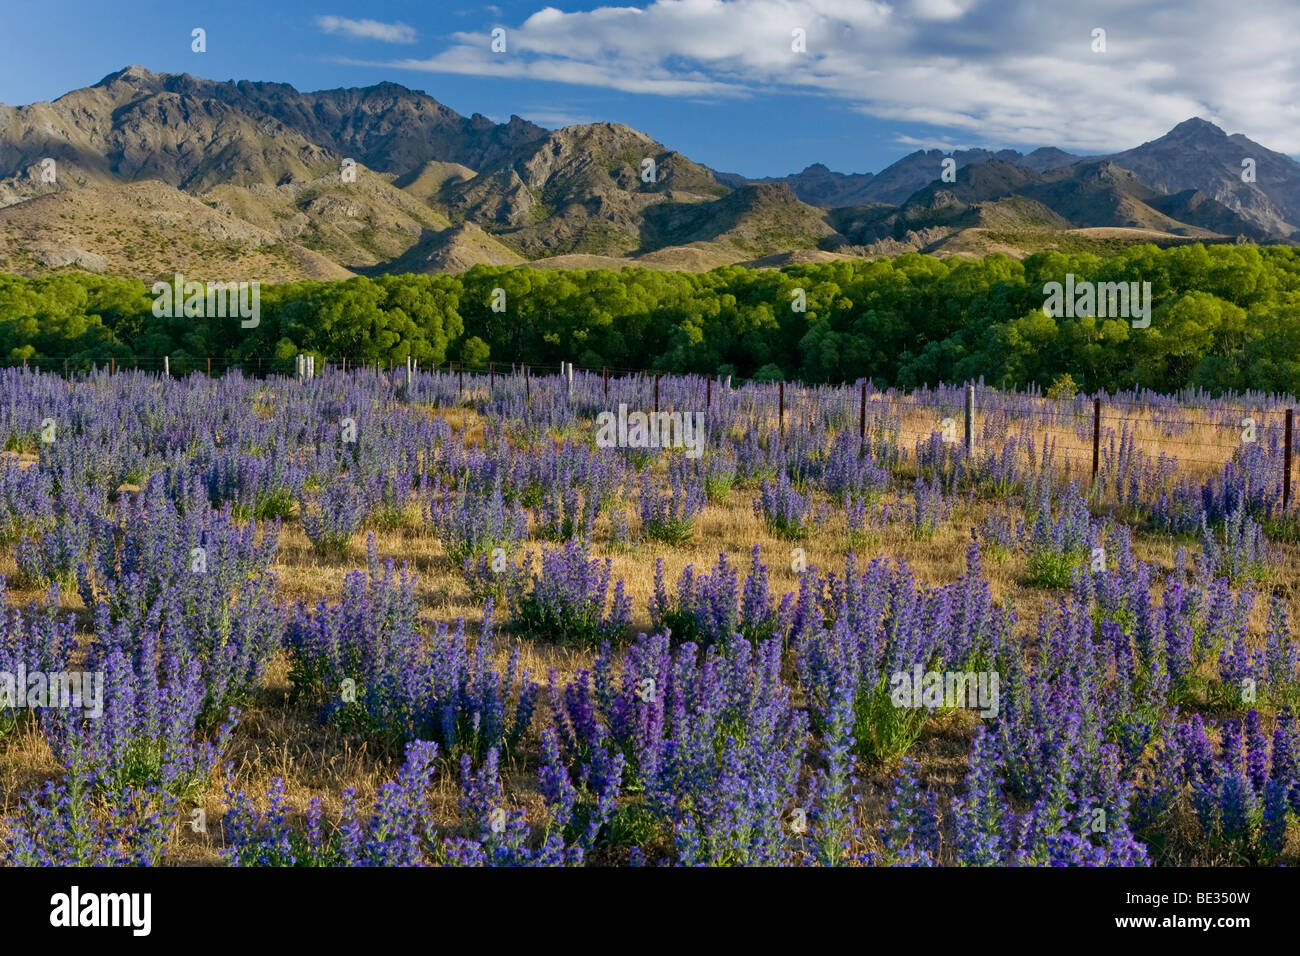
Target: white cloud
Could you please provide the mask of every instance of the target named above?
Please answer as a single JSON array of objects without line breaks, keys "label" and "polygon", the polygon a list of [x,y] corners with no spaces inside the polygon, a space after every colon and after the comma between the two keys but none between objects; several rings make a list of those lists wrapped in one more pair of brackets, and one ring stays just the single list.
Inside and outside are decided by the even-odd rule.
[{"label": "white cloud", "polygon": [[903,134],[898,134],[893,137],[893,141],[901,146],[924,150],[938,149],[947,152],[963,151],[972,148],[968,143],[956,143],[948,137],[915,137]]},{"label": "white cloud", "polygon": [[[1044,3],[1038,0],[728,0],[654,0],[642,6],[605,7],[571,14],[546,6],[507,30],[507,53],[491,53],[489,31],[453,34],[450,47],[428,58],[386,64],[410,70],[533,79],[674,97],[729,98],[796,92],[831,96],[872,117],[945,127],[956,136],[988,146],[1044,143],[1084,153],[1123,149],[1160,135],[1189,116],[1202,116],[1284,152],[1300,154],[1300,58],[1294,57],[1294,37],[1300,33],[1300,5],[1291,0],[1256,0],[1247,9],[1219,0],[1095,0],[1088,4]],[[1092,29],[1107,29],[1107,52],[1092,52]],[[807,53],[791,52],[791,31],[806,30]]]},{"label": "white cloud", "polygon": [[575,113],[548,108],[533,110],[524,110],[519,114],[522,118],[549,129],[557,129],[569,126],[591,124],[597,122],[596,118],[585,114]]},{"label": "white cloud", "polygon": [[350,38],[376,40],[389,43],[409,44],[416,41],[416,31],[411,27],[402,23],[389,24],[369,19],[355,20],[342,17],[326,15],[317,17],[315,22],[319,29],[326,33],[346,36]]}]

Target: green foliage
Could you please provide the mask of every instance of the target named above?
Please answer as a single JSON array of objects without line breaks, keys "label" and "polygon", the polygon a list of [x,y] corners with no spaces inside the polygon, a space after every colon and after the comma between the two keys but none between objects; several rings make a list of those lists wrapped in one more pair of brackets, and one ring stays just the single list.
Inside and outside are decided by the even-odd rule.
[{"label": "green foliage", "polygon": [[[331,282],[305,281],[263,286],[259,325],[245,330],[238,320],[154,317],[150,289],[140,281],[70,273],[31,279],[0,275],[0,361],[81,369],[110,359],[171,357],[173,375],[202,369],[206,356],[233,364],[262,361],[264,371],[292,372],[293,356],[302,351],[359,363],[401,366],[409,354],[427,368],[454,359],[478,367],[493,358],[545,367],[572,360],[586,366],[637,367],[765,380],[852,381],[868,375],[879,385],[910,386],[975,378],[1018,387],[1041,382],[1058,395],[1141,386],[1169,393],[1190,385],[1208,389],[1300,392],[1300,251],[1290,246],[1185,245],[1167,248],[1136,244],[1110,251],[1094,246],[1036,253],[1019,262],[1001,254],[975,260],[909,254],[890,259],[802,264],[777,271],[728,266],[701,274],[642,269],[550,271],[525,267],[477,266],[462,275],[395,275]],[[1091,282],[1151,282],[1151,326],[1142,329],[1115,317],[1052,317],[1043,313],[1044,283],[1062,281],[1067,273]],[[806,312],[790,310],[790,292],[805,289]],[[506,311],[492,312],[493,289],[506,291]]]},{"label": "green foliage", "polygon": [[904,756],[919,737],[929,718],[929,711],[923,708],[898,707],[892,699],[890,676],[882,675],[875,687],[859,691],[855,699],[853,737],[858,755],[874,766],[889,766]]},{"label": "green foliage", "polygon": [[693,536],[694,518],[682,518],[680,519],[668,519],[648,522],[643,527],[644,534],[650,539],[673,545],[687,544]]},{"label": "green foliage", "polygon": [[1078,391],[1078,387],[1069,373],[1063,373],[1056,377],[1047,391],[1047,398],[1055,400],[1068,400],[1074,398]]},{"label": "green foliage", "polygon": [[1033,586],[1043,588],[1062,589],[1070,586],[1074,572],[1086,563],[1089,555],[1085,552],[1057,551],[1043,549],[1035,551],[1029,555],[1027,563],[1029,580]]}]

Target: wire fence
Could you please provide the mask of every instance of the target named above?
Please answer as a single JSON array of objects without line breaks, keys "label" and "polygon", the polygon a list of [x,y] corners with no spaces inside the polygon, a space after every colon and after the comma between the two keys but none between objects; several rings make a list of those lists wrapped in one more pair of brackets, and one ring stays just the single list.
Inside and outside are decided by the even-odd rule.
[{"label": "wire fence", "polygon": [[[835,385],[749,379],[731,375],[677,374],[639,368],[493,362],[474,364],[450,362],[425,370],[413,361],[361,363],[344,356],[315,355],[309,374],[298,364],[297,379],[364,374],[384,376],[395,394],[433,404],[488,405],[522,399],[522,410],[555,403],[585,411],[600,411],[621,403],[652,414],[701,412],[723,416],[724,424],[772,431],[777,442],[794,441],[829,425],[838,430],[855,427],[861,442],[886,430],[899,444],[924,441],[935,433],[970,457],[1005,445],[1011,436],[1028,437],[1030,449],[1050,447],[1053,458],[1069,475],[1092,481],[1125,456],[1144,458],[1170,474],[1193,467],[1206,475],[1229,466],[1255,447],[1273,461],[1284,510],[1291,506],[1294,413],[1284,397],[1251,397],[1242,400],[1202,399],[1198,405],[1163,395],[1146,400],[1103,394],[1051,398],[1034,391],[1007,391],[984,385],[926,387],[909,393],[875,387],[870,380]],[[196,374],[219,377],[234,373],[249,377],[285,376],[285,359],[137,355],[120,362],[68,357],[21,363],[29,370],[62,375],[71,380],[129,373],[176,378]]]}]

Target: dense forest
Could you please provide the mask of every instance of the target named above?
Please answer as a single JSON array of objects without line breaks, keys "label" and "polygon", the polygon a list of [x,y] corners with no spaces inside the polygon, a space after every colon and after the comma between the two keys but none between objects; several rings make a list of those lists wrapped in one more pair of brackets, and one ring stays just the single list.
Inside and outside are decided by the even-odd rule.
[{"label": "dense forest", "polygon": [[[1164,249],[1144,244],[1110,255],[1042,253],[1025,258],[939,259],[923,255],[793,266],[779,271],[728,267],[701,274],[641,269],[549,271],[515,267],[476,267],[461,275],[407,275],[262,286],[258,326],[245,329],[238,318],[157,318],[149,284],[70,272],[35,278],[0,276],[0,362],[79,367],[95,362],[158,364],[169,355],[173,374],[200,367],[204,359],[288,372],[300,351],[356,363],[403,363],[409,353],[426,368],[453,361],[480,367],[487,362],[648,369],[836,383],[871,376],[879,385],[911,386],[980,378],[997,385],[1050,384],[1066,376],[1084,390],[1140,385],[1168,392],[1191,384],[1217,391],[1251,389],[1300,393],[1300,250],[1287,246],[1184,246]],[[1045,282],[1062,282],[1068,273],[1080,281],[1151,282],[1151,324],[1143,329],[1116,318],[1052,318],[1043,312]]]}]

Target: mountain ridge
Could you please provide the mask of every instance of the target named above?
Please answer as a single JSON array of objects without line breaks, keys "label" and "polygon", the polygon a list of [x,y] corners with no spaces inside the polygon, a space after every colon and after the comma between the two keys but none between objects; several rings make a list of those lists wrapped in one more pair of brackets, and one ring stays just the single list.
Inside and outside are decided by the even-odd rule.
[{"label": "mountain ridge", "polygon": [[[972,255],[990,251],[1030,252],[1084,239],[1099,229],[1124,241],[1291,241],[1300,235],[1300,163],[1195,116],[1153,140],[1107,156],[1082,157],[1047,145],[1033,150],[916,150],[877,172],[839,173],[818,162],[787,176],[755,179],[713,170],[624,123],[600,122],[549,130],[516,115],[499,124],[477,113],[465,117],[427,94],[387,81],[371,86],[300,92],[287,83],[247,80],[217,81],[131,65],[49,102],[0,107],[0,242],[0,269],[29,272],[67,267],[150,275],[179,261],[200,264],[214,234],[224,233],[223,269],[337,277],[386,271],[462,271],[476,264],[618,263],[706,268],[920,251]],[[192,250],[162,250],[106,232],[104,224],[153,236],[159,215],[194,225],[176,238]],[[52,200],[61,193],[84,193],[87,203]],[[49,159],[57,171],[54,183],[43,181]],[[1248,159],[1255,177],[1241,175]]]}]

